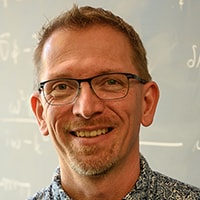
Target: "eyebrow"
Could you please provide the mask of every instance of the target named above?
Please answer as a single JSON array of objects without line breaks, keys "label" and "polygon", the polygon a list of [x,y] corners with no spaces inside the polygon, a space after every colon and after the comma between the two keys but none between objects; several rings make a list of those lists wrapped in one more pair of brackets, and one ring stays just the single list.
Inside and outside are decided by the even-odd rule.
[{"label": "eyebrow", "polygon": [[[73,78],[77,79],[75,78],[81,78],[79,77],[73,76],[68,73],[64,73],[54,74],[55,73],[49,75],[49,79],[53,79],[66,78]],[[112,73],[117,73],[121,71],[118,71],[110,69],[106,69],[101,71],[100,71],[92,75],[93,76],[95,76],[103,74]],[[123,71],[122,73],[124,73]],[[86,78],[88,78],[87,76]]]},{"label": "eyebrow", "polygon": [[48,78],[50,79],[54,79],[65,78],[71,78],[71,76],[69,74],[65,73],[60,73],[56,74],[58,73],[52,73],[54,74],[49,74]]}]

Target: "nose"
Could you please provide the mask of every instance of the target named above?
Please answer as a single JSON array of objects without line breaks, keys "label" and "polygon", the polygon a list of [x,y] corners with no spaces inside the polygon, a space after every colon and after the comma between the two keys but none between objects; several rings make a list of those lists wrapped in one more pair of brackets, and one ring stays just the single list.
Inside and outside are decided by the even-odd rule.
[{"label": "nose", "polygon": [[89,83],[85,82],[81,82],[81,87],[79,95],[74,103],[73,108],[73,114],[79,117],[81,117],[85,119],[89,119],[96,115],[97,115],[103,112],[104,108],[104,102],[95,95],[90,86]]}]

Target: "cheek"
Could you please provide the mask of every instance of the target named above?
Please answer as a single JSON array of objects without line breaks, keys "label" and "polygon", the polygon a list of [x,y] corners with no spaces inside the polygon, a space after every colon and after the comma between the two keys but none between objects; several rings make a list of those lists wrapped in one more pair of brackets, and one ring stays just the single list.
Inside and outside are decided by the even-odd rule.
[{"label": "cheek", "polygon": [[128,135],[138,135],[141,123],[142,115],[142,106],[141,95],[134,92],[135,93],[130,93],[125,100],[125,101],[120,104],[120,101],[119,104],[117,106],[120,114],[119,114],[122,120],[122,124],[124,131],[126,131]]},{"label": "cheek", "polygon": [[126,125],[128,122],[131,123],[133,126],[133,123],[141,123],[142,110],[142,106],[141,95],[136,93],[137,92],[131,93],[130,91],[130,93],[126,98],[112,104],[113,108],[113,109],[124,122]]},{"label": "cheek", "polygon": [[63,113],[65,112],[61,111],[64,109],[62,107],[52,106],[48,106],[44,113],[44,117],[46,121],[47,127],[49,131],[50,135],[58,133],[63,126],[64,120],[65,119],[66,121],[67,115],[66,117]]},{"label": "cheek", "polygon": [[120,135],[123,135],[125,137],[129,137],[129,139],[134,135],[138,134],[139,130],[138,132],[141,122],[141,107],[137,101],[132,98],[128,98],[128,99],[119,100],[115,102],[112,102],[109,107],[109,111],[110,109],[114,115],[112,115],[112,118],[117,120],[118,122],[118,126],[117,128],[119,132],[120,137],[123,137]]},{"label": "cheek", "polygon": [[139,133],[139,131],[141,123],[141,116],[140,112],[141,113],[139,108],[138,107],[137,105],[136,107],[134,106],[129,104],[129,105],[125,111],[125,115],[124,119],[125,119],[124,123],[126,127],[125,128],[129,130],[127,130],[129,135],[131,136],[132,135],[138,135]]},{"label": "cheek", "polygon": [[115,141],[116,146],[115,146],[117,150],[115,150],[119,153],[120,157],[124,157],[125,156],[130,155],[130,152],[134,152],[138,149],[139,141],[140,120],[140,116],[141,116],[138,108],[133,101],[125,102],[127,103],[118,101],[118,103],[113,103],[112,106],[113,113],[115,110],[115,115],[118,122],[118,127],[116,127],[115,137],[116,138],[112,140]]},{"label": "cheek", "polygon": [[67,134],[66,134],[64,129],[66,122],[68,119],[66,112],[63,111],[63,108],[59,107],[51,107],[51,105],[48,109],[48,110],[46,113],[46,118],[47,126],[51,140],[57,150],[57,152],[64,152],[65,144],[67,144]]}]

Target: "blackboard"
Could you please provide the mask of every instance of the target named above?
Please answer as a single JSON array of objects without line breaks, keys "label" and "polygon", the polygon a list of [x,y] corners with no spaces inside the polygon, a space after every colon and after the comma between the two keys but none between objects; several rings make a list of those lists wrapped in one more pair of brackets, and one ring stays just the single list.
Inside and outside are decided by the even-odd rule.
[{"label": "blackboard", "polygon": [[[150,128],[141,128],[141,151],[147,158],[152,168],[180,180],[200,187],[200,177],[199,173],[200,165],[200,19],[200,0],[128,0],[124,1],[118,0],[103,0],[99,1],[87,0],[76,1],[80,5],[90,5],[109,9],[133,25],[140,35],[148,52],[149,68],[154,80],[158,82],[161,92],[161,96],[154,123]],[[50,182],[54,171],[58,163],[55,152],[48,137],[41,137],[36,122],[29,105],[29,99],[33,85],[33,70],[32,55],[36,42],[35,35],[47,20],[71,7],[75,1],[65,0],[1,0],[0,6],[0,130],[0,199],[25,199]]]}]

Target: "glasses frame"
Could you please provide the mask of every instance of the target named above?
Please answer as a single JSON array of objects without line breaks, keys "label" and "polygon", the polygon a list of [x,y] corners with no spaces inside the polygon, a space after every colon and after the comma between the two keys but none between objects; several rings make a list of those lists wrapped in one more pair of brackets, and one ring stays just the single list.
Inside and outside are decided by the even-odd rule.
[{"label": "glasses frame", "polygon": [[[142,78],[135,74],[129,73],[115,72],[111,72],[113,73],[107,73],[101,74],[88,78],[83,79],[67,78],[58,78],[45,81],[39,83],[38,89],[39,93],[42,93],[43,91],[43,95],[47,103],[51,105],[63,105],[72,103],[77,97],[79,93],[81,88],[80,86],[82,82],[87,82],[90,86],[95,95],[100,99],[105,100],[114,100],[112,99],[104,99],[98,96],[93,88],[91,83],[93,79],[101,76],[106,75],[118,74],[125,75],[129,81],[129,79],[134,79],[138,81],[138,82],[142,84],[146,84],[148,81]],[[58,104],[49,103],[45,96],[44,89],[45,84],[49,82],[55,81],[59,81],[60,80],[70,80],[77,81],[78,85],[77,92],[73,100],[68,103]],[[127,94],[124,96],[119,98],[113,98],[115,99],[119,99],[124,98]],[[127,93],[128,93],[129,89],[129,84],[128,87]]]}]

